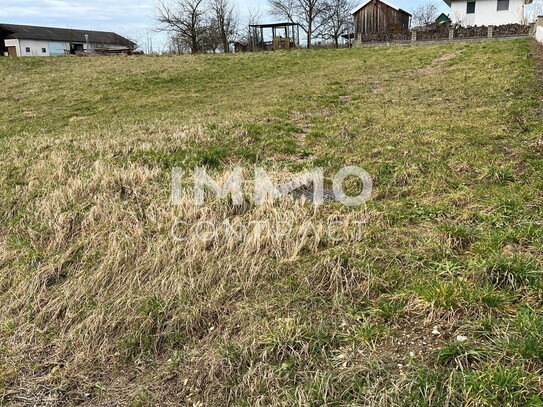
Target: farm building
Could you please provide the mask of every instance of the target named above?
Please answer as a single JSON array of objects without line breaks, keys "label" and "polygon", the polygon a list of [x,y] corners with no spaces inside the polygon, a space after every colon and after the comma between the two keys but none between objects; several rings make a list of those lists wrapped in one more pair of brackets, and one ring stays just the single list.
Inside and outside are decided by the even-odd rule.
[{"label": "farm building", "polygon": [[364,34],[368,34],[381,32],[400,31],[408,31],[409,29],[411,14],[384,0],[367,0],[352,11],[354,17],[355,29],[355,37]]},{"label": "farm building", "polygon": [[524,5],[533,3],[533,0],[479,0],[475,1],[471,0],[444,0],[447,5],[451,7],[451,18],[453,23],[465,26],[488,26],[492,25],[496,26],[510,24],[521,24],[524,20]]},{"label": "farm building", "polygon": [[[252,31],[251,37],[253,42],[252,46],[252,50],[272,51],[295,48],[299,48],[300,36],[300,25],[297,23],[286,22],[284,23],[276,23],[252,25],[249,26]],[[271,31],[271,41],[266,41],[265,31]]]},{"label": "farm building", "polygon": [[442,13],[436,18],[435,23],[437,25],[444,25],[449,24],[452,22],[448,15],[444,14],[446,13]]},{"label": "farm building", "polygon": [[1,23],[0,26],[0,56],[57,56],[71,54],[84,51],[105,48],[124,48],[133,49],[137,46],[133,42],[113,32],[107,32],[33,26],[6,24]]}]

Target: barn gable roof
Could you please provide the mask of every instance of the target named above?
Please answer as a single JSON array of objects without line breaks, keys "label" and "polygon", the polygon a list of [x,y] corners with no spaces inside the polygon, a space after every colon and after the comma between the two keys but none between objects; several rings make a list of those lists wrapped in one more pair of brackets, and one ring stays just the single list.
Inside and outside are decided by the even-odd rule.
[{"label": "barn gable roof", "polygon": [[108,32],[85,30],[63,28],[45,27],[22,25],[7,24],[1,23],[0,28],[11,33],[12,36],[18,39],[22,39],[65,42],[76,42],[85,43],[86,39],[85,35],[89,35],[89,42],[98,44],[111,45],[128,45],[135,47],[135,43],[113,32]]},{"label": "barn gable roof", "polygon": [[[376,0],[396,10],[412,16],[410,13],[385,0]],[[367,6],[369,3],[373,1],[374,0],[366,0],[361,4],[351,11],[351,14],[355,14],[363,8]]]}]

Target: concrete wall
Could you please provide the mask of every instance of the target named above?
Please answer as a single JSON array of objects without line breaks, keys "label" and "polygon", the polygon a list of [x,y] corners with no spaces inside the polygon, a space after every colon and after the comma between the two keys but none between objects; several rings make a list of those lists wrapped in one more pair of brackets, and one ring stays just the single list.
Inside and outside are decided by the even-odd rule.
[{"label": "concrete wall", "polygon": [[475,13],[471,14],[467,14],[467,0],[453,0],[451,4],[451,12],[450,16],[453,22],[464,26],[501,25],[519,23],[523,22],[524,10],[524,0],[509,0],[509,10],[505,11],[497,11],[498,0],[476,0]]},{"label": "concrete wall", "polygon": [[539,16],[536,22],[535,23],[535,37],[538,42],[543,43],[543,16]]},{"label": "concrete wall", "polygon": [[[27,40],[19,40],[20,48],[20,53],[18,56],[28,57],[26,56],[50,56],[49,49],[49,41]],[[42,51],[45,50],[45,52]]]},{"label": "concrete wall", "polygon": [[539,26],[541,27],[537,27],[536,35],[536,39],[540,42],[543,43],[543,27]]}]

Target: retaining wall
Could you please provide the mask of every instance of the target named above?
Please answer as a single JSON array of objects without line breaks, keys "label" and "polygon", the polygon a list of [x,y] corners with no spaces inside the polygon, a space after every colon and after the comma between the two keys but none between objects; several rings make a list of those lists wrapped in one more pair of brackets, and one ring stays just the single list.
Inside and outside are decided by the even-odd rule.
[{"label": "retaining wall", "polygon": [[[359,35],[355,42],[354,46],[361,46],[385,44],[390,45],[403,45],[410,44],[417,45],[426,42],[453,41],[458,40],[476,40],[526,37],[535,33],[535,29],[534,25],[509,24],[502,26],[458,27],[441,27],[434,29],[416,31],[398,32],[387,32]],[[542,39],[543,43],[543,33],[541,33]],[[542,29],[543,27],[543,17],[542,19]]]}]

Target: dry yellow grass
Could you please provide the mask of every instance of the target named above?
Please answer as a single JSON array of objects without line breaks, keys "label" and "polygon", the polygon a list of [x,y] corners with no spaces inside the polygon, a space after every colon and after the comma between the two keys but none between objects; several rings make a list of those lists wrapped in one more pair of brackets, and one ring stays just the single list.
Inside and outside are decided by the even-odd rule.
[{"label": "dry yellow grass", "polygon": [[[541,307],[541,169],[539,103],[533,60],[526,40],[413,48],[337,50],[229,56],[0,60],[2,122],[0,126],[0,403],[48,405],[438,405],[519,405],[540,400],[543,337]],[[276,179],[288,181],[293,174],[313,166],[326,166],[328,179],[340,166],[361,164],[375,177],[374,200],[355,210],[330,202],[317,209],[291,196],[258,208],[249,199],[241,208],[211,197],[203,207],[196,207],[188,194],[177,207],[170,203],[171,168],[204,165],[219,178],[239,164],[250,174],[254,165],[265,167]],[[200,220],[236,226],[259,222],[291,224],[295,239],[278,236],[269,228],[240,240],[221,227],[216,238],[206,243],[190,232],[188,241],[178,242],[170,234],[178,219],[193,225]],[[328,220],[342,221],[336,231],[346,239],[337,243],[325,234]],[[360,239],[352,222],[363,222]],[[466,343],[455,341],[458,335],[470,338]]]}]

